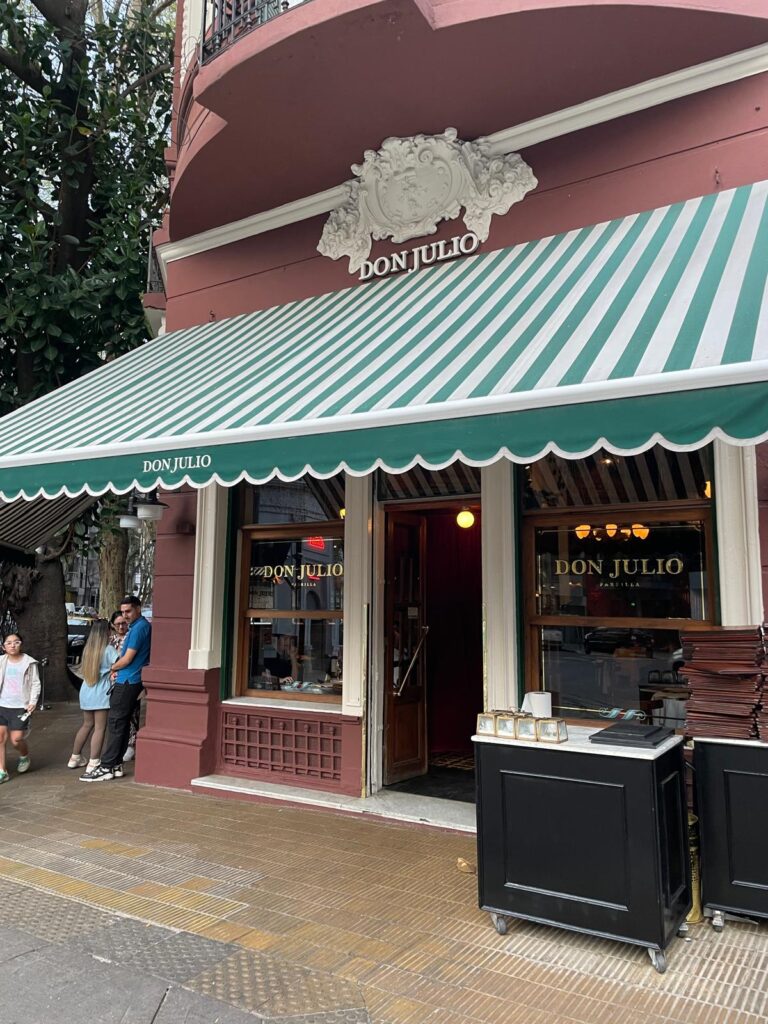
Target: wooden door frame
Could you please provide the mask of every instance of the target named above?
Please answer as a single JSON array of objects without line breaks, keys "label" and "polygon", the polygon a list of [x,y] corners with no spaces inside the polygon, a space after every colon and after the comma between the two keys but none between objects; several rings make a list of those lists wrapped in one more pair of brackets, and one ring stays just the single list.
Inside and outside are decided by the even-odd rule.
[{"label": "wooden door frame", "polygon": [[429,499],[379,499],[374,493],[372,517],[373,549],[373,580],[371,598],[370,680],[368,696],[367,791],[371,796],[383,788],[384,748],[384,699],[385,673],[384,650],[387,514],[391,511],[417,511],[444,510],[449,504],[460,507],[467,505],[475,511],[482,513],[481,496],[479,492],[467,495],[455,495]]}]

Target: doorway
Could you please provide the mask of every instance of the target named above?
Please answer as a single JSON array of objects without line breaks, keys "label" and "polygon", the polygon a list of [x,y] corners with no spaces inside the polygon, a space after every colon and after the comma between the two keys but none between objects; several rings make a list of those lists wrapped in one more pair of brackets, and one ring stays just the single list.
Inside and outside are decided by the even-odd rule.
[{"label": "doorway", "polygon": [[384,656],[384,694],[383,785],[409,793],[474,802],[474,761],[471,741],[478,713],[483,709],[482,588],[480,518],[479,503],[470,506],[475,518],[472,527],[459,527],[456,516],[468,507],[464,504],[444,502],[432,507],[388,508],[385,515]]}]

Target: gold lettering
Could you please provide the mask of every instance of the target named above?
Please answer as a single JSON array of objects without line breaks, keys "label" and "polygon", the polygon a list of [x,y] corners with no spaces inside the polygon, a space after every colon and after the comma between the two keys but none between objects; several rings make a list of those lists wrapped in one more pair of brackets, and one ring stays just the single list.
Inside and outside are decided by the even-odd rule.
[{"label": "gold lettering", "polygon": [[584,575],[587,570],[587,562],[583,559],[575,559],[571,564],[571,572],[575,575]]},{"label": "gold lettering", "polygon": [[568,574],[569,570],[569,564],[567,560],[559,559],[555,559],[555,575],[561,575]]},{"label": "gold lettering", "polygon": [[682,573],[684,567],[681,559],[676,557],[667,560],[665,566],[666,570],[669,574],[676,575]]},{"label": "gold lettering", "polygon": [[588,570],[589,574],[595,573],[602,576],[603,564],[602,560],[588,560]]}]

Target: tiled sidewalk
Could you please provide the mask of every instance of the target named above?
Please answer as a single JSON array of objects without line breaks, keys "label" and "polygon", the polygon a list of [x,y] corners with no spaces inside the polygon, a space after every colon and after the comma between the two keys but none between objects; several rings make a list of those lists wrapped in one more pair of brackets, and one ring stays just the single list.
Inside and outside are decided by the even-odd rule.
[{"label": "tiled sidewalk", "polygon": [[[0,879],[83,903],[101,913],[117,913],[187,933],[166,943],[162,968],[188,988],[276,1021],[369,1020],[378,1024],[567,1024],[662,1024],[759,1024],[768,1010],[768,928],[730,922],[721,936],[702,925],[670,948],[668,973],[658,976],[641,949],[517,922],[501,937],[476,905],[476,879],[457,870],[457,857],[475,861],[473,838],[300,808],[242,802],[135,786],[129,779],[86,787],[64,766],[77,721],[77,709],[60,707],[37,716],[32,739],[33,771],[0,788]],[[133,950],[134,963],[145,966],[155,959]]]}]

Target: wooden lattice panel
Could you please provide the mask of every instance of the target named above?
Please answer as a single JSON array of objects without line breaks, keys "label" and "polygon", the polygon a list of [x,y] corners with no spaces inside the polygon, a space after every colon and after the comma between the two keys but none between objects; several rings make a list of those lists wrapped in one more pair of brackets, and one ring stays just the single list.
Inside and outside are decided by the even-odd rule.
[{"label": "wooden lattice panel", "polygon": [[231,768],[269,774],[276,782],[278,777],[303,778],[317,783],[340,784],[342,776],[342,727],[339,723],[282,714],[278,717],[244,711],[223,711],[221,752],[223,764]]}]

